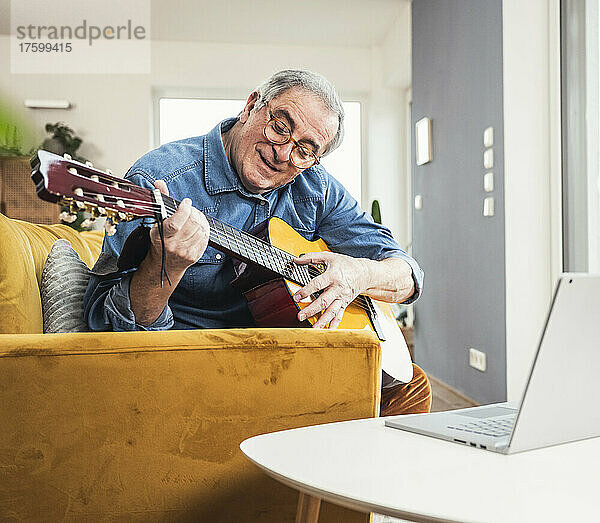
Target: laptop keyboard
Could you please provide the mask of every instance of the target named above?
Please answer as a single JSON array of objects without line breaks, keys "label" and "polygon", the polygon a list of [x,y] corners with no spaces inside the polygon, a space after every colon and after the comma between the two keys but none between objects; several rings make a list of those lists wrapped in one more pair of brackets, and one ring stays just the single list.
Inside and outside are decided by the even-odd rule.
[{"label": "laptop keyboard", "polygon": [[448,425],[448,428],[487,436],[497,437],[508,436],[511,432],[517,415],[510,415],[508,416],[504,416],[482,419],[463,424],[455,425]]}]

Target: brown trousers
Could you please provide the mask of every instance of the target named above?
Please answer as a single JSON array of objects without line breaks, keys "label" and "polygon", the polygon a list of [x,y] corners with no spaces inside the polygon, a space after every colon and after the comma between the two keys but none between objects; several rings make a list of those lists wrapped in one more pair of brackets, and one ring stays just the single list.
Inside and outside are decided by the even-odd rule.
[{"label": "brown trousers", "polygon": [[409,414],[426,413],[430,411],[432,397],[430,384],[426,374],[417,365],[413,364],[413,379],[407,384],[402,383],[388,387],[384,387],[382,390],[380,406],[380,416],[387,416],[403,414]]}]

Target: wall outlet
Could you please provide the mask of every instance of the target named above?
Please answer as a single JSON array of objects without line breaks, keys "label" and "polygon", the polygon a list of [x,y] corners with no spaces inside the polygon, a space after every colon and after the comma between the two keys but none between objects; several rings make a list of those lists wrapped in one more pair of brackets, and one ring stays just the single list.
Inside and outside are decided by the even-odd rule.
[{"label": "wall outlet", "polygon": [[469,365],[474,368],[482,372],[486,372],[486,355],[485,353],[474,348],[469,348]]}]

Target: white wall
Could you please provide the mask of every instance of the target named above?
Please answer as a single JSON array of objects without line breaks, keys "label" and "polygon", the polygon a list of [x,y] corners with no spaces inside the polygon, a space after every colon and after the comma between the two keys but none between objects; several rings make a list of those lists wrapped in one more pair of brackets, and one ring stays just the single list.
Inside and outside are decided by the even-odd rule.
[{"label": "white wall", "polygon": [[555,280],[560,270],[560,110],[558,56],[559,49],[558,0],[503,0],[503,11],[505,192],[506,278],[507,390],[510,401],[519,399],[525,383],[550,301]]},{"label": "white wall", "polygon": [[381,45],[373,47],[371,51],[372,72],[370,93],[368,103],[367,139],[368,155],[366,171],[368,175],[363,179],[363,206],[369,205],[374,198],[380,201],[383,223],[390,227],[395,237],[405,249],[411,241],[411,206],[408,138],[407,134],[410,130],[408,107],[409,93],[411,81],[411,18],[410,3],[402,4],[401,11]]},{"label": "white wall", "polygon": [[373,84],[368,103],[367,139],[368,153],[367,177],[363,178],[363,202],[370,202],[376,198],[380,203],[383,223],[391,228],[401,245],[406,247],[410,239],[407,222],[410,196],[406,194],[406,178],[409,174],[406,168],[406,112],[404,90],[387,86],[383,77],[383,61],[381,48],[372,48]]}]

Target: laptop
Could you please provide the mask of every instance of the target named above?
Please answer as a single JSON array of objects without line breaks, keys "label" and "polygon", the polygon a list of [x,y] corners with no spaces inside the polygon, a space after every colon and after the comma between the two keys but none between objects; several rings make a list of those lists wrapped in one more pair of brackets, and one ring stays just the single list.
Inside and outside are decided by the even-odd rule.
[{"label": "laptop", "polygon": [[508,454],[600,436],[600,389],[598,382],[600,375],[600,275],[566,273],[559,277],[521,401],[517,403],[508,402],[438,413],[396,416],[384,419],[386,427],[418,433],[485,450]]}]

